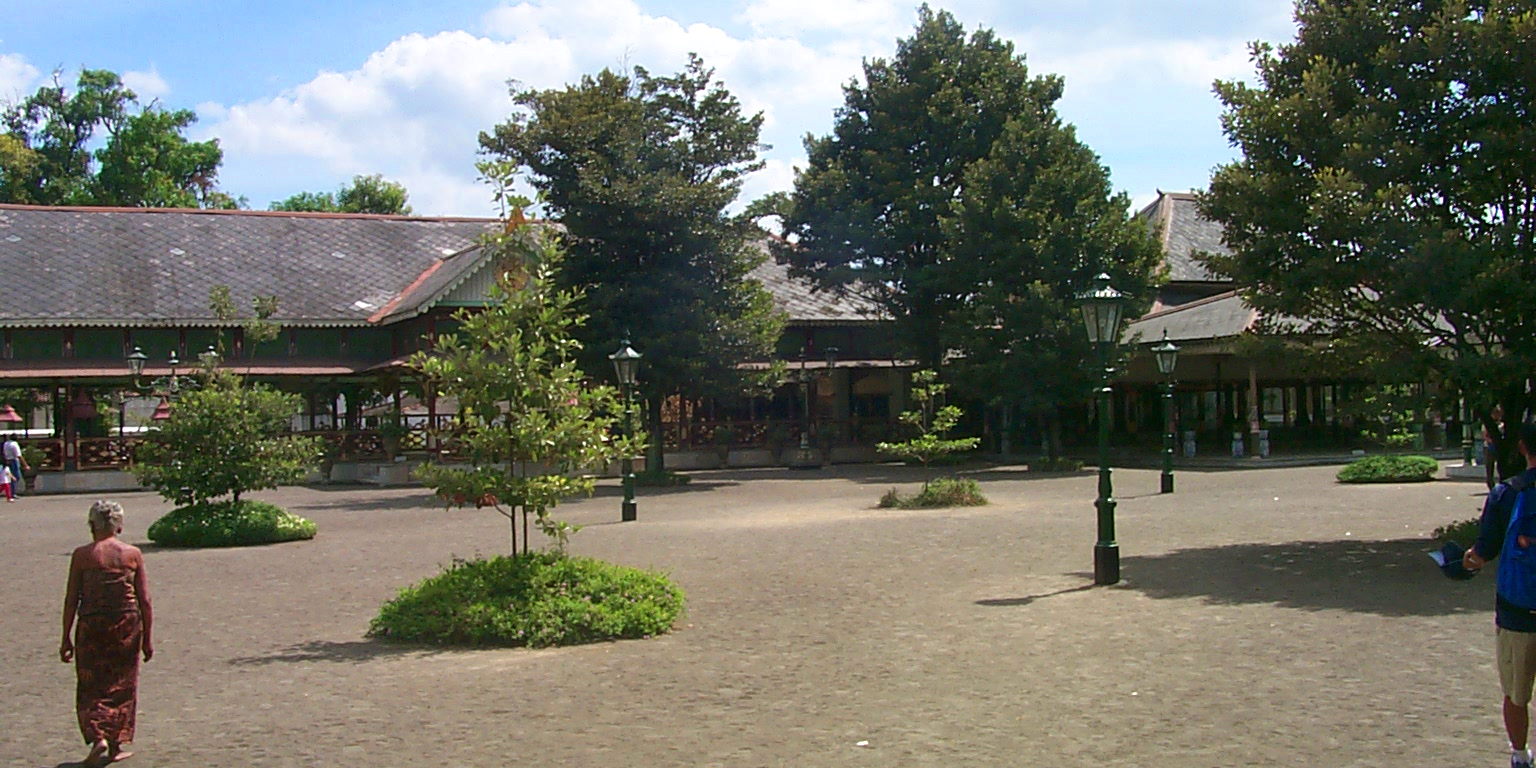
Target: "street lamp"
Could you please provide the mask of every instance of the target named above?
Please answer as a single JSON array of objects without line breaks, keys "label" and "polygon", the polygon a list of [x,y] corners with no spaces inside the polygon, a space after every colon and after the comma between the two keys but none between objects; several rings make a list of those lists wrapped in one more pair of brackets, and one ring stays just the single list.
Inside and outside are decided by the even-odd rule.
[{"label": "street lamp", "polygon": [[[619,350],[608,357],[613,364],[617,379],[624,390],[624,427],[626,437],[633,437],[632,410],[633,393],[640,361],[642,355],[632,348],[628,339],[624,339]],[[626,451],[624,459],[624,473],[622,481],[624,496],[621,511],[621,521],[625,522],[637,520],[637,508],[634,495],[635,480],[632,451]]]},{"label": "street lamp", "polygon": [[1110,585],[1119,582],[1119,550],[1115,539],[1114,514],[1116,503],[1113,497],[1111,474],[1108,456],[1109,427],[1112,409],[1110,380],[1112,375],[1111,354],[1118,341],[1120,320],[1123,309],[1124,295],[1110,286],[1108,275],[1101,273],[1094,278],[1092,288],[1076,295],[1090,343],[1097,348],[1102,366],[1102,387],[1098,388],[1099,454],[1098,497],[1095,502],[1097,513],[1097,540],[1094,551],[1094,569],[1095,585]]},{"label": "street lamp", "polygon": [[1172,465],[1176,436],[1174,431],[1173,412],[1173,376],[1176,365],[1179,348],[1169,340],[1167,330],[1164,328],[1162,343],[1151,348],[1159,371],[1164,377],[1162,400],[1163,404],[1164,438],[1161,493],[1170,493],[1174,491],[1174,481]]}]

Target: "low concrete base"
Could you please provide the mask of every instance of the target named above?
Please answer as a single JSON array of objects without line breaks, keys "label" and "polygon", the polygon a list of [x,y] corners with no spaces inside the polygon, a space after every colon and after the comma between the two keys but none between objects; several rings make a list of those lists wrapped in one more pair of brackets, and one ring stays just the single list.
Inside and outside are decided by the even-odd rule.
[{"label": "low concrete base", "polygon": [[42,494],[112,492],[119,491],[136,491],[144,489],[130,472],[119,470],[95,470],[91,471],[59,472],[41,472],[29,482],[25,492]]},{"label": "low concrete base", "polygon": [[1457,480],[1486,482],[1486,468],[1478,465],[1466,465],[1458,464],[1444,467],[1446,479]]}]

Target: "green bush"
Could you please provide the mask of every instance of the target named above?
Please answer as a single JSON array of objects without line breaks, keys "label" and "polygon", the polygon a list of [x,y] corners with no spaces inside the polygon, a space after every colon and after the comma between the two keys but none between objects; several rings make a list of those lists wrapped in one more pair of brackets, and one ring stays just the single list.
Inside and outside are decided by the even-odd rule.
[{"label": "green bush", "polygon": [[692,479],[688,476],[666,470],[656,471],[647,471],[635,472],[635,482],[638,487],[671,487],[687,485]]},{"label": "green bush", "polygon": [[684,609],[684,593],[664,575],[552,551],[537,551],[482,560],[456,561],[446,571],[402,590],[396,598],[384,604],[369,628],[369,636],[394,640],[444,645],[545,647],[654,636],[668,631]]},{"label": "green bush", "polygon": [[251,545],[310,539],[316,535],[315,523],[267,502],[245,499],[238,502],[213,502],[177,508],[152,523],[148,530],[148,537],[158,544],[174,547],[218,547]]},{"label": "green bush", "polygon": [[981,493],[977,481],[967,478],[939,478],[926,485],[918,494],[908,497],[902,497],[894,488],[883,495],[879,503],[880,508],[920,509],[986,505],[988,501]]},{"label": "green bush", "polygon": [[1438,461],[1430,457],[1417,455],[1377,455],[1356,460],[1339,471],[1336,477],[1340,483],[1382,483],[1419,482],[1432,480],[1439,469]]},{"label": "green bush", "polygon": [[1037,472],[1077,472],[1083,468],[1083,462],[1077,459],[1065,457],[1041,457],[1029,462],[1028,466],[1029,470]]},{"label": "green bush", "polygon": [[1441,542],[1454,542],[1465,548],[1470,548],[1477,538],[1479,531],[1480,518],[1471,518],[1455,522],[1449,523],[1436,529],[1432,535],[1435,540]]}]

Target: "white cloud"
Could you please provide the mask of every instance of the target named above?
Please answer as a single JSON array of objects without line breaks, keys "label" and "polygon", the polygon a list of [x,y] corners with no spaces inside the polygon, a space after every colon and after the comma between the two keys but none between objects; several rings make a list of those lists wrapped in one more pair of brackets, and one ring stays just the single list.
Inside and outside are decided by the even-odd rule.
[{"label": "white cloud", "polygon": [[[530,88],[558,87],[603,67],[644,66],[657,74],[677,71],[695,51],[740,98],[747,113],[765,111],[765,140],[779,147],[772,175],[766,170],[747,183],[750,191],[787,187],[791,159],[800,154],[799,136],[811,125],[826,123],[840,96],[839,85],[858,70],[857,56],[827,53],[784,37],[741,39],[709,24],[681,24],[670,18],[646,14],[631,0],[551,0],[498,6],[483,16],[483,37],[462,31],[402,37],[374,54],[355,70],[324,73],[271,99],[233,105],[205,104],[197,107],[205,122],[201,134],[219,137],[225,152],[223,186],[250,195],[258,206],[304,189],[330,189],[358,173],[381,173],[408,186],[414,208],[423,214],[479,214],[491,212],[488,190],[475,180],[476,136],[507,118],[513,107],[507,92],[508,79]],[[295,176],[273,173],[275,168],[293,168]]]},{"label": "white cloud", "polygon": [[21,99],[34,87],[40,74],[36,68],[27,62],[24,56],[17,54],[8,54],[0,53],[0,102]]},{"label": "white cloud", "polygon": [[833,32],[862,36],[893,37],[904,32],[911,24],[913,4],[900,0],[754,0],[737,16],[760,35],[797,35],[803,33],[823,34]]},{"label": "white cloud", "polygon": [[121,76],[125,85],[136,93],[141,102],[147,102],[151,100],[161,98],[169,94],[172,89],[156,68],[152,67],[147,71],[126,71]]},{"label": "white cloud", "polygon": [[[425,214],[490,214],[489,191],[474,178],[478,133],[506,119],[512,110],[506,81],[528,88],[556,88],[605,67],[622,70],[638,64],[656,73],[674,73],[692,51],[701,55],[749,112],[763,111],[768,166],[745,183],[742,201],[791,186],[794,166],[803,163],[802,136],[829,133],[844,83],[861,74],[862,59],[893,56],[896,39],[909,35],[916,18],[911,0],[747,0],[724,27],[651,13],[637,0],[522,0],[489,7],[477,30],[405,35],[350,69],[323,72],[271,98],[237,104],[200,104],[204,136],[219,136],[225,150],[224,187],[250,196],[258,206],[303,190],[333,189],[357,173],[379,173],[406,184],[416,211]],[[1245,43],[1254,38],[1277,39],[1276,29],[1286,30],[1289,0],[1201,0],[1206,6],[1235,8],[1219,30],[1141,3],[1115,2],[1111,13],[1048,2],[999,3],[994,0],[954,0],[948,5],[968,31],[987,25],[1027,55],[1033,72],[1063,74],[1068,81],[1062,112],[1116,171],[1116,184],[1144,197],[1155,186],[1200,186],[1210,165],[1225,159],[1210,82],[1249,74]],[[0,56],[0,88],[11,64],[13,81],[37,75],[18,58]],[[1178,157],[1151,139],[1186,152]]]}]

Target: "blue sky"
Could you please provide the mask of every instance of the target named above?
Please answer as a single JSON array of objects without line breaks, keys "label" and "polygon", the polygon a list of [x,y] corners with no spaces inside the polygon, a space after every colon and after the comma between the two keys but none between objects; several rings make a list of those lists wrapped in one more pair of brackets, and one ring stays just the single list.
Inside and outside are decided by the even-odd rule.
[{"label": "blue sky", "polygon": [[[197,138],[218,137],[226,153],[221,186],[259,208],[296,192],[334,189],[356,174],[379,173],[406,184],[418,214],[486,215],[494,212],[488,192],[474,177],[475,136],[510,114],[506,80],[553,88],[601,68],[643,65],[655,72],[676,71],[690,51],[698,52],[749,109],[764,111],[768,166],[747,183],[745,199],[791,186],[804,135],[829,133],[842,85],[859,74],[862,59],[890,56],[915,23],[915,3],[880,0],[525,0],[414,0],[410,2],[190,0],[56,0],[50,4],[7,2],[0,32],[0,99],[15,99],[40,85],[58,68],[69,78],[82,66],[118,70],[144,98],[198,111]],[[1220,107],[1209,90],[1213,79],[1249,79],[1248,42],[1285,42],[1293,33],[1290,0],[1194,0],[1162,4],[1117,0],[957,0],[941,5],[970,29],[985,25],[1016,44],[1034,72],[1063,75],[1067,93],[1057,108],[1110,168],[1115,185],[1141,205],[1156,192],[1203,187],[1212,167],[1234,156],[1219,128]]]}]

